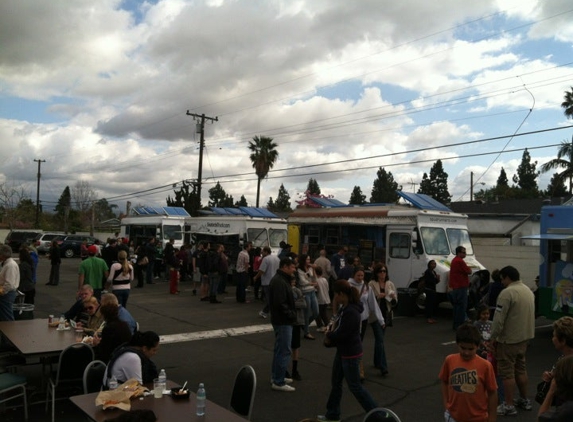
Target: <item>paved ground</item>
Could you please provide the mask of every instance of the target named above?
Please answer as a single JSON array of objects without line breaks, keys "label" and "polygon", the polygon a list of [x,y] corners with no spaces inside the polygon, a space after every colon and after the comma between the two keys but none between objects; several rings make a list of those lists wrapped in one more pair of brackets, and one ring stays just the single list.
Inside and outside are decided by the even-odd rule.
[{"label": "paved ground", "polygon": [[[139,289],[133,289],[127,307],[138,321],[142,330],[155,330],[166,339],[155,359],[158,367],[165,368],[169,379],[179,383],[187,381],[193,387],[204,381],[208,398],[223,406],[228,406],[234,375],[243,364],[250,364],[256,369],[258,381],[252,420],[256,422],[288,421],[292,422],[323,413],[329,390],[330,370],[334,351],[323,347],[318,333],[316,341],[303,340],[299,369],[304,380],[295,383],[297,390],[294,394],[270,391],[270,369],[272,357],[273,337],[268,321],[257,316],[261,306],[249,293],[250,304],[237,304],[234,299],[232,285],[219,306],[201,302],[192,295],[190,283],[181,283],[181,296],[168,295],[167,283],[162,282]],[[449,310],[441,310],[439,324],[428,325],[421,316],[396,318],[394,327],[386,329],[386,345],[390,375],[384,378],[378,375],[371,362],[373,352],[372,333],[366,334],[365,345],[366,386],[381,406],[391,407],[404,422],[443,421],[443,413],[437,376],[444,356],[456,351]],[[50,263],[42,259],[39,269],[35,317],[45,318],[49,314],[59,314],[73,303],[77,285],[78,259],[64,260],[62,266],[62,281],[58,287],[45,286]],[[532,394],[540,372],[552,365],[556,357],[551,341],[550,321],[539,319],[537,332],[528,356],[531,381],[529,389]],[[347,422],[362,421],[363,410],[345,388],[342,402],[343,420]],[[75,421],[84,419],[70,403],[63,400],[56,404],[56,421]],[[536,422],[537,404],[532,412],[521,412],[517,417],[497,418],[521,422]],[[31,421],[49,421],[42,404],[31,405]],[[23,420],[21,408],[4,414],[0,418],[6,422]],[[33,385],[37,376],[37,369],[26,369]]]}]

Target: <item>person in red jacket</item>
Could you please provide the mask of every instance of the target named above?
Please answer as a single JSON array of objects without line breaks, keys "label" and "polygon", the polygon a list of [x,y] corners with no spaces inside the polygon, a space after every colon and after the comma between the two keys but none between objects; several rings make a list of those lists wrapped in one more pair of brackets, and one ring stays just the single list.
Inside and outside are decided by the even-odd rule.
[{"label": "person in red jacket", "polygon": [[449,280],[449,295],[453,308],[453,330],[456,331],[458,327],[462,325],[468,318],[466,312],[468,301],[469,275],[471,274],[471,270],[464,261],[466,254],[466,248],[462,246],[458,246],[456,249],[456,257],[451,261]]}]

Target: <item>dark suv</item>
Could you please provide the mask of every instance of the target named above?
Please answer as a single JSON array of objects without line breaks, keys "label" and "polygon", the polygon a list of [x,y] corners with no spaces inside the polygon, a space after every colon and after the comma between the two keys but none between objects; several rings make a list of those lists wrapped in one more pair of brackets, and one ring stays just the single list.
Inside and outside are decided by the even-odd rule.
[{"label": "dark suv", "polygon": [[81,250],[81,245],[84,240],[88,241],[87,242],[87,246],[90,246],[94,244],[97,239],[93,237],[88,235],[68,235],[66,236],[62,236],[56,239],[59,245],[62,257],[71,258],[75,256],[80,256]]},{"label": "dark suv", "polygon": [[43,231],[39,230],[11,230],[7,236],[4,243],[12,248],[12,252],[18,252],[22,244],[22,243],[26,243],[33,244],[34,240]]}]

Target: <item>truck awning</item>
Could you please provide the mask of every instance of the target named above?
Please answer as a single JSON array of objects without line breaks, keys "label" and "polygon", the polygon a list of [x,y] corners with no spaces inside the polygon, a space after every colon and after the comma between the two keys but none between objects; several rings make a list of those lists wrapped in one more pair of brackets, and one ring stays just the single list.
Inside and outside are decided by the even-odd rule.
[{"label": "truck awning", "polygon": [[537,234],[539,235],[534,235],[522,236],[521,239],[542,240],[573,240],[573,235],[569,234]]}]

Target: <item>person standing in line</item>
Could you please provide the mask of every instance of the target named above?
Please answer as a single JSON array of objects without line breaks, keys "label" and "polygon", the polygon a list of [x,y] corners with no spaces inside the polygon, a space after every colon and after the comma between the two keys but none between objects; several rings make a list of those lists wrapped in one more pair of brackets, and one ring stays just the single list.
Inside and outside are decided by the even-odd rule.
[{"label": "person standing in line", "polygon": [[35,286],[33,278],[34,268],[35,266],[29,250],[27,246],[21,246],[19,253],[19,263],[18,263],[20,275],[20,282],[18,290],[24,293],[24,303],[29,304],[35,304]]},{"label": "person standing in line", "polygon": [[497,418],[496,410],[497,400],[497,385],[492,364],[477,355],[477,350],[481,340],[481,336],[477,328],[469,323],[465,323],[459,327],[456,333],[456,341],[459,353],[449,355],[445,359],[439,374],[441,382],[442,399],[445,411],[444,416],[445,422],[495,422]]},{"label": "person standing in line", "polygon": [[208,262],[209,291],[209,302],[212,304],[219,304],[223,302],[217,300],[217,295],[218,285],[221,277],[220,270],[220,253],[223,247],[222,245],[216,245],[210,250],[209,250],[207,258]]},{"label": "person standing in line", "polygon": [[49,279],[48,283],[45,285],[52,286],[56,286],[59,284],[61,259],[59,245],[55,239],[52,243],[48,253],[51,265]]},{"label": "person standing in line", "polygon": [[339,278],[339,274],[341,269],[345,267],[345,254],[348,253],[348,248],[345,246],[341,246],[338,252],[334,254],[331,258],[331,263],[332,269],[336,275],[336,278]]},{"label": "person standing in line", "polygon": [[204,242],[200,241],[195,249],[192,253],[191,260],[191,266],[193,282],[193,287],[192,294],[195,296],[197,293],[198,282],[200,288],[202,276],[200,272],[200,257],[204,248]]},{"label": "person standing in line", "polygon": [[316,294],[317,282],[314,273],[314,269],[312,265],[310,256],[302,253],[299,258],[297,273],[298,277],[299,287],[305,297],[307,304],[305,311],[304,339],[315,340],[314,336],[310,334],[309,327],[312,321],[316,320],[319,327],[320,328],[318,317],[319,312]]},{"label": "person standing in line", "polygon": [[256,277],[258,274],[259,269],[262,262],[262,255],[261,257],[262,250],[260,247],[256,247],[252,255],[252,265],[253,265],[251,277],[252,278],[254,294],[255,300],[259,300],[261,292],[261,282],[260,277]]},{"label": "person standing in line", "polygon": [[376,299],[384,320],[384,324],[380,324],[375,318],[370,318],[370,324],[372,327],[375,339],[374,358],[374,366],[380,370],[381,376],[388,376],[388,367],[385,350],[384,343],[385,332],[386,326],[392,326],[393,312],[393,308],[397,303],[397,291],[395,285],[389,278],[387,267],[383,264],[376,266],[373,270],[373,280],[369,281],[369,286]]},{"label": "person standing in line", "polygon": [[327,411],[325,415],[318,415],[317,420],[322,421],[340,421],[342,393],[342,383],[345,379],[349,389],[365,411],[368,412],[378,406],[369,392],[365,389],[360,380],[360,365],[363,353],[362,342],[360,336],[360,331],[363,308],[359,292],[345,280],[339,280],[334,283],[334,302],[339,309],[335,317],[335,326],[330,326],[325,335],[329,342],[337,348],[333,364],[331,380],[331,391],[326,405]]},{"label": "person standing in line", "polygon": [[92,286],[94,292],[94,296],[99,300],[101,296],[103,280],[108,278],[109,270],[104,260],[96,256],[97,252],[97,248],[94,244],[88,248],[89,258],[81,262],[78,275],[78,297],[84,284],[88,284]]},{"label": "person standing in line", "polygon": [[209,266],[208,259],[210,247],[210,243],[206,241],[203,242],[203,247],[200,251],[197,258],[197,264],[199,269],[200,277],[200,301],[209,301]]},{"label": "person standing in line", "polygon": [[265,305],[258,315],[266,319],[269,313],[269,297],[268,293],[271,279],[273,278],[280,266],[280,260],[277,255],[273,255],[270,247],[266,246],[262,250],[263,258],[257,274],[255,275],[255,279],[260,279],[261,281],[262,297],[264,295]]},{"label": "person standing in line", "polygon": [[297,318],[294,298],[291,285],[291,281],[296,270],[295,264],[288,258],[284,258],[280,260],[279,269],[271,280],[269,288],[269,302],[271,318],[275,336],[274,350],[272,366],[272,381],[271,388],[276,391],[289,392],[294,392],[295,388],[289,385],[293,380],[285,377],[291,355],[291,347],[293,327]]},{"label": "person standing in line", "polygon": [[220,278],[219,283],[217,290],[217,294],[225,294],[227,293],[226,289],[226,285],[228,276],[229,262],[227,255],[225,253],[225,247],[221,244],[219,247],[219,274]]},{"label": "person standing in line", "polygon": [[322,268],[323,277],[327,280],[329,288],[328,292],[329,302],[332,298],[333,294],[332,288],[332,284],[338,279],[338,277],[332,266],[331,261],[327,258],[327,254],[326,250],[323,246],[319,252],[319,257],[316,258],[314,262],[315,266]]},{"label": "person standing in line", "polygon": [[131,288],[131,283],[134,279],[134,271],[132,266],[127,259],[127,253],[122,250],[118,252],[117,261],[119,262],[112,263],[107,280],[108,286],[111,286],[111,291],[117,298],[122,307],[126,308]]},{"label": "person standing in line", "polygon": [[458,246],[455,251],[456,255],[452,261],[450,266],[449,285],[449,295],[453,308],[453,330],[456,331],[458,327],[468,319],[466,311],[467,311],[468,298],[469,276],[471,274],[471,270],[464,261],[466,254],[466,248],[462,246]]},{"label": "person standing in line", "polygon": [[316,293],[319,310],[317,321],[317,325],[320,325],[316,332],[326,332],[330,319],[327,314],[327,308],[331,301],[329,294],[329,284],[325,277],[323,277],[323,271],[320,266],[316,266],[315,270],[317,285],[317,293]]},{"label": "person standing in line", "polygon": [[[517,269],[511,266],[506,266],[500,270],[501,281],[505,287],[499,294],[492,326],[491,337],[492,346],[497,362],[497,368],[503,382],[505,402],[499,405],[497,411],[498,415],[512,416],[517,414],[516,406],[525,410],[532,411],[532,405],[527,396],[528,377],[526,367],[526,352],[529,341],[535,337],[535,315],[534,296],[531,290],[520,279],[520,275]],[[519,391],[520,397],[514,400],[514,394],[516,385]]]},{"label": "person standing in line", "polygon": [[435,270],[437,264],[435,260],[429,260],[427,267],[423,277],[424,285],[424,293],[426,294],[425,307],[425,315],[428,323],[433,324],[438,320],[434,319],[434,315],[437,303],[437,298],[436,287],[440,280],[440,276]]},{"label": "person standing in line", "polygon": [[247,242],[244,246],[243,250],[238,255],[236,268],[237,274],[236,299],[237,303],[246,303],[246,289],[250,264],[250,255],[249,253],[252,247],[252,242]]},{"label": "person standing in line", "polygon": [[0,261],[2,264],[2,268],[0,271],[0,321],[14,321],[13,304],[16,297],[16,292],[20,283],[20,274],[18,265],[12,257],[12,250],[10,246],[6,245],[0,245]]},{"label": "person standing in line", "polygon": [[146,284],[155,284],[153,280],[154,274],[155,263],[157,251],[156,244],[156,237],[151,237],[149,242],[145,244],[144,249],[144,254],[147,258],[148,262],[146,268]]}]

